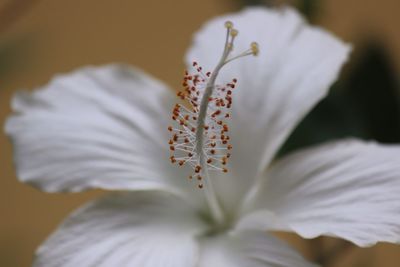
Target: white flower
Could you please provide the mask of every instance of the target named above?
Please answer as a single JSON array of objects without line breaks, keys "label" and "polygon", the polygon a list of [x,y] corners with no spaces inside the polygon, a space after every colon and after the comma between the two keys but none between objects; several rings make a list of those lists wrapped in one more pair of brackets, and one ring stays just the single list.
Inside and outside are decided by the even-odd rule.
[{"label": "white flower", "polygon": [[[97,68],[89,67],[56,78],[43,88],[33,93],[18,93],[13,100],[14,115],[7,121],[6,130],[14,142],[18,175],[21,180],[48,192],[69,191],[76,192],[91,188],[129,191],[124,193],[115,193],[90,203],[72,214],[38,250],[34,266],[58,267],[121,266],[159,267],[264,266],[297,267],[312,266],[286,245],[269,235],[266,230],[293,231],[306,238],[326,235],[344,238],[360,246],[369,246],[381,241],[398,243],[400,238],[400,148],[355,140],[338,141],[298,152],[270,164],[277,151],[294,127],[327,92],[349,54],[349,47],[321,29],[307,25],[293,9],[273,10],[250,8],[241,12],[211,20],[195,37],[194,44],[187,56],[189,65],[194,60],[210,71],[216,66],[224,48],[225,36],[222,25],[229,19],[240,31],[238,37],[228,22],[228,33],[236,37],[233,52],[259,53],[258,57],[246,56],[228,64],[221,69],[216,82],[221,85],[237,79],[231,110],[222,110],[231,114],[226,120],[233,149],[227,165],[228,173],[210,172],[200,190],[195,181],[185,178],[200,164],[202,176],[208,167],[199,154],[194,158],[183,158],[182,168],[171,165],[168,144],[171,133],[166,130],[171,122],[171,110],[177,100],[164,84],[136,69],[121,65],[113,65]],[[212,137],[203,131],[200,136],[205,139],[200,148],[206,150]],[[197,89],[203,94],[210,78],[203,77],[205,81]],[[190,139],[191,149],[196,148],[198,140]],[[224,169],[220,161],[214,169]],[[203,122],[213,123],[208,115]],[[252,41],[258,41],[258,47],[254,44],[248,49]],[[221,139],[216,146],[222,149]],[[177,139],[171,144],[183,143]]]}]

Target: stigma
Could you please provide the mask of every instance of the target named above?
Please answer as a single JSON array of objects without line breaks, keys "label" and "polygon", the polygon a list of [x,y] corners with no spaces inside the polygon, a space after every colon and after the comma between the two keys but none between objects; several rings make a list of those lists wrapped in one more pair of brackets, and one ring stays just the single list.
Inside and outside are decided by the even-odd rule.
[{"label": "stigma", "polygon": [[171,163],[181,166],[191,166],[192,172],[188,178],[197,182],[199,189],[204,187],[204,179],[208,180],[208,176],[209,171],[218,171],[224,173],[228,172],[228,162],[231,156],[232,147],[228,122],[232,115],[231,110],[233,103],[233,96],[237,86],[237,79],[233,77],[232,79],[220,84],[216,83],[217,76],[224,65],[234,60],[252,55],[255,56],[259,54],[259,48],[257,42],[252,42],[247,50],[232,56],[234,48],[234,42],[240,32],[233,27],[233,22],[225,21],[226,34],[226,38],[223,52],[219,61],[214,70],[210,71],[203,70],[198,62],[193,62],[190,70],[185,71],[182,83],[183,89],[176,94],[182,102],[175,105],[173,109],[171,118],[173,122],[168,128],[172,137],[168,142],[171,154],[170,159]]}]

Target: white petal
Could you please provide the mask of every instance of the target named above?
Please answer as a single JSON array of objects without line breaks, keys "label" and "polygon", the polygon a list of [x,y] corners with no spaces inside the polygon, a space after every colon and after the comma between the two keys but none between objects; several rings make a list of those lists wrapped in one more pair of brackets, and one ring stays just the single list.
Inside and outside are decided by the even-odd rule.
[{"label": "white petal", "polygon": [[238,231],[225,236],[207,239],[202,242],[201,249],[200,262],[199,267],[208,267],[212,266],[225,267],[285,267],[312,267],[314,265],[306,261],[296,252],[283,242],[262,231]]},{"label": "white petal", "polygon": [[295,153],[277,162],[267,173],[267,178],[261,186],[255,201],[257,209],[266,209],[270,211],[269,216],[252,215],[253,219],[246,218],[247,224],[258,225],[267,224],[269,229],[292,230],[307,238],[313,238],[320,235],[326,235],[340,237],[351,241],[360,246],[369,246],[381,241],[400,243],[400,146],[381,145],[352,140],[331,143]]},{"label": "white petal", "polygon": [[159,193],[142,192],[108,196],[83,207],[71,215],[60,227],[38,250],[34,265],[36,267],[117,267],[130,267],[134,266],[147,267],[194,267],[198,257],[198,243],[194,237],[205,229],[200,219],[195,216],[194,211],[187,207],[183,201],[170,195]]},{"label": "white petal", "polygon": [[102,67],[89,67],[55,78],[47,85],[32,93],[23,92],[16,95],[13,100],[13,108],[16,114],[7,121],[6,131],[14,143],[18,176],[23,182],[27,182],[47,191],[77,191],[94,187],[109,189],[133,189],[176,188],[172,184],[179,181],[171,181],[172,177],[177,178],[168,161],[169,154],[167,150],[167,125],[170,111],[174,98],[168,89],[158,81],[138,70],[122,65],[109,65]]},{"label": "white petal", "polygon": [[240,59],[229,64],[221,71],[220,81],[229,81],[233,78],[238,78],[238,86],[233,95],[233,109],[231,123],[231,134],[233,145],[233,154],[230,168],[236,178],[232,182],[232,177],[222,178],[218,189],[235,198],[248,188],[255,176],[263,171],[275,154],[277,150],[293,129],[304,116],[319,100],[325,96],[330,86],[336,79],[342,65],[347,59],[350,47],[326,32],[316,27],[309,26],[295,10],[290,8],[279,9],[249,8],[241,12],[213,19],[204,26],[200,32],[195,35],[194,44],[187,54],[187,62],[195,60],[207,70],[212,70],[221,56],[225,35],[224,22],[229,19],[239,31],[234,47],[234,52],[239,53],[247,49],[252,41],[258,42],[260,50],[259,56]]}]

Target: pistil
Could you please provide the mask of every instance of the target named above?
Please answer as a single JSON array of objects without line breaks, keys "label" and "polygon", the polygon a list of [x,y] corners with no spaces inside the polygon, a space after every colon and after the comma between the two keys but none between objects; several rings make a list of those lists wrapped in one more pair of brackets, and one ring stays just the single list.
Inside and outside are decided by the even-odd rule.
[{"label": "pistil", "polygon": [[232,103],[232,91],[236,86],[237,81],[234,77],[231,82],[217,86],[216,81],[219,73],[223,66],[232,61],[245,56],[258,54],[258,45],[252,42],[249,49],[233,57],[229,57],[234,47],[234,41],[238,34],[237,30],[233,28],[232,22],[228,21],[225,24],[227,31],[224,50],[220,59],[213,71],[204,73],[201,66],[196,62],[192,62],[195,73],[186,72],[183,82],[184,90],[177,94],[182,100],[186,100],[189,103],[190,107],[178,104],[173,108],[172,119],[176,122],[176,126],[169,126],[168,129],[172,134],[172,138],[169,142],[172,154],[170,158],[172,163],[176,163],[180,166],[188,164],[193,167],[194,173],[188,178],[197,180],[199,189],[204,189],[205,194],[211,214],[216,224],[223,225],[225,218],[221,206],[216,194],[208,171],[215,170],[225,173],[229,171],[226,167],[227,162],[231,155],[230,151],[233,145],[229,144],[230,138],[228,134],[229,128],[225,120],[231,117],[230,110]]}]

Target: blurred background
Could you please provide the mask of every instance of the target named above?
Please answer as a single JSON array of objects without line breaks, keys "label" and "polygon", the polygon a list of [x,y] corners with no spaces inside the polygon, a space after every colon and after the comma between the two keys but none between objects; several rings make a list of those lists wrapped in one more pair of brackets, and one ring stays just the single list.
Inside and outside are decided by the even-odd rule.
[{"label": "blurred background", "polygon": [[[192,35],[205,20],[217,15],[238,10],[245,5],[281,5],[285,3],[298,7],[313,24],[321,25],[346,41],[353,43],[355,50],[339,81],[333,86],[331,95],[319,104],[314,110],[299,126],[281,151],[281,155],[296,148],[334,138],[352,135],[368,139],[372,138],[387,143],[400,143],[399,107],[398,103],[400,60],[400,0],[318,0],[268,1],[234,0],[169,1],[93,0],[0,0],[0,124],[3,125],[5,119],[10,113],[9,103],[12,95],[17,89],[31,89],[44,84],[55,74],[72,70],[83,65],[116,62],[126,62],[137,66],[170,84],[174,88],[179,88],[183,67],[183,56],[190,43]],[[4,134],[0,132],[0,266],[11,267],[30,266],[34,250],[55,228],[68,213],[86,201],[103,193],[98,191],[76,194],[45,194],[17,181],[13,167],[11,146]],[[372,248],[360,249],[332,238],[320,238],[306,242],[293,235],[277,233],[303,252],[306,257],[327,266],[356,267],[400,267],[400,246],[385,244],[380,244]]]}]

